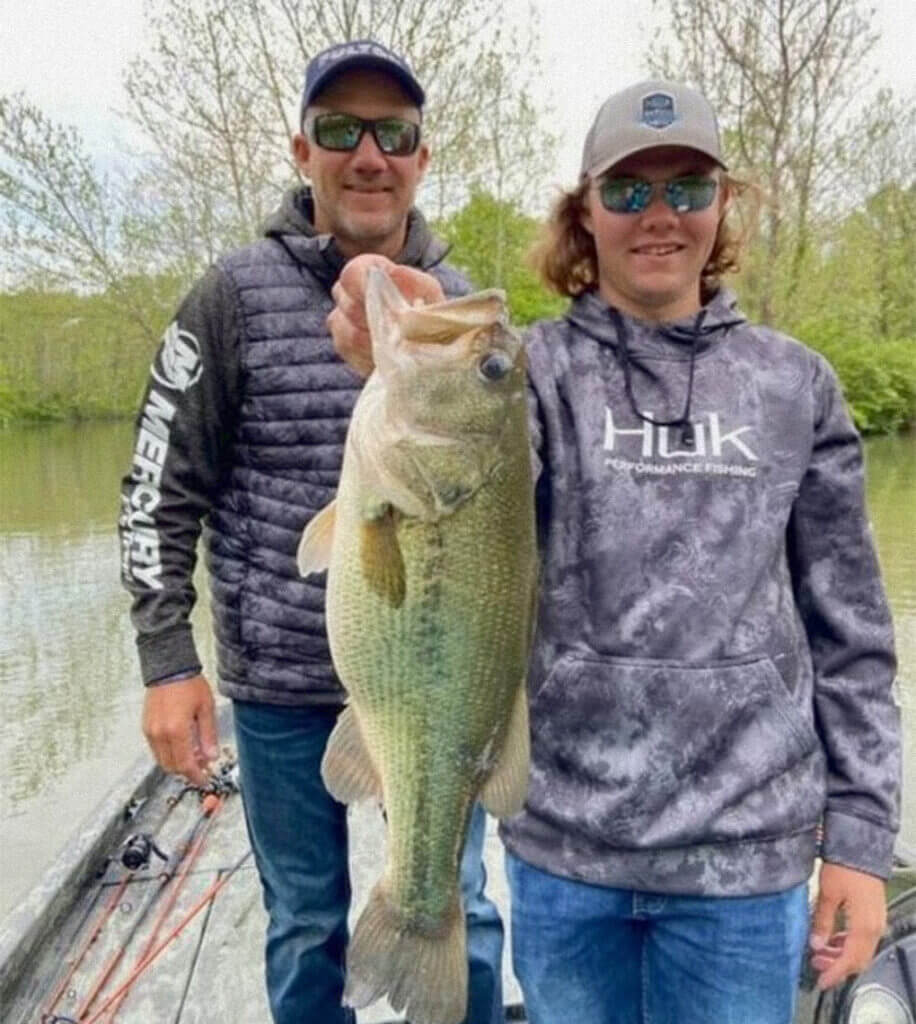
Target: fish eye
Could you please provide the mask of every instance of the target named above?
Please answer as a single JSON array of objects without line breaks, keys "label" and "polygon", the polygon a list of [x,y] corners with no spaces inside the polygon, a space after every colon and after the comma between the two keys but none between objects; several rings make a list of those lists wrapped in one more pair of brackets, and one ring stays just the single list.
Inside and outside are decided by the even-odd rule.
[{"label": "fish eye", "polygon": [[513,364],[512,360],[507,353],[500,351],[494,351],[483,357],[478,365],[478,372],[484,379],[493,382],[499,381],[511,371]]}]

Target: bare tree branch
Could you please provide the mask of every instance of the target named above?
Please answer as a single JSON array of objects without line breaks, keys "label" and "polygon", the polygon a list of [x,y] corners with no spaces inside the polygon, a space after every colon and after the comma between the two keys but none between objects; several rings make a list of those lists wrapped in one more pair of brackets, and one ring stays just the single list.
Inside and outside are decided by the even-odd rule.
[{"label": "bare tree branch", "polygon": [[677,30],[678,52],[655,47],[649,54],[654,70],[697,83],[718,110],[731,167],[762,184],[768,200],[761,241],[762,253],[751,304],[766,319],[790,318],[797,287],[810,247],[812,225],[833,203],[837,147],[850,129],[843,119],[867,76],[866,60],[877,38],[869,27],[869,13],[859,0],[655,0],[668,10]]}]

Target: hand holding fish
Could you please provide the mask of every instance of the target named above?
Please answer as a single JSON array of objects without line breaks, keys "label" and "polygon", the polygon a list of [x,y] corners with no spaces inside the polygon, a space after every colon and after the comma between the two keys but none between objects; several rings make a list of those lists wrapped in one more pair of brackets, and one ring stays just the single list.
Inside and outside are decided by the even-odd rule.
[{"label": "hand holding fish", "polygon": [[440,284],[433,276],[410,267],[396,264],[381,255],[365,254],[352,259],[346,264],[331,292],[337,305],[327,319],[338,355],[360,374],[367,376],[373,367],[371,342],[365,304],[367,272],[371,266],[380,267],[398,287],[407,302],[412,305],[442,302],[444,296]]}]

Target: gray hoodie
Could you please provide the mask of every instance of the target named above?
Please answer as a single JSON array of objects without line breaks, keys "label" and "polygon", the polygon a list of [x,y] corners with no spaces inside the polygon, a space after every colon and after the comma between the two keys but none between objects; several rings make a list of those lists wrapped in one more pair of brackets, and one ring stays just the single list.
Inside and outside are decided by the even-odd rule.
[{"label": "gray hoodie", "polygon": [[[884,877],[889,873],[899,812],[900,756],[899,714],[892,692],[895,669],[892,628],[865,511],[861,446],[833,371],[822,357],[789,338],[745,321],[727,292],[714,297],[698,318],[658,326],[615,314],[594,292],[575,300],[566,318],[534,326],[528,337],[536,442],[543,469],[537,486],[544,565],[538,629],[531,674],[532,770],[527,807],[501,829],[510,851],[547,871],[593,883],[674,893],[736,895],[778,891],[803,881],[811,871],[821,824],[824,858]],[[688,402],[694,445],[686,444],[682,426],[655,426],[638,418],[633,407],[655,420],[678,420]],[[627,342],[629,387],[622,366],[622,341]]]}]

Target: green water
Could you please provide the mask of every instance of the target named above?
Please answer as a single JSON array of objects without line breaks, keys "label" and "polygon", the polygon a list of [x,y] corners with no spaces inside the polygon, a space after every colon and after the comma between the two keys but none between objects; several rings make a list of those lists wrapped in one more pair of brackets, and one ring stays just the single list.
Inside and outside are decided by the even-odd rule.
[{"label": "green water", "polygon": [[[127,599],[118,582],[119,551],[114,526],[118,512],[118,485],[130,455],[132,427],[128,423],[46,427],[0,431],[0,816],[0,917],[14,906],[122,772],[145,747],[139,727],[142,694],[127,611]],[[870,511],[896,624],[900,659],[900,689],[906,735],[905,761],[907,777],[916,777],[916,444],[915,436],[872,440],[867,445]],[[916,786],[904,792],[904,836],[916,846]],[[201,644],[205,664],[213,665],[208,643]],[[198,624],[207,620],[203,603],[194,613]]]}]

